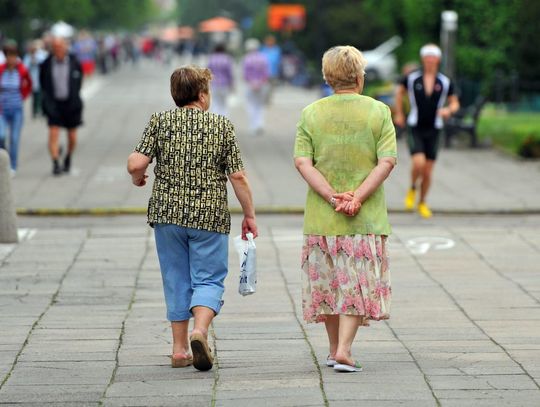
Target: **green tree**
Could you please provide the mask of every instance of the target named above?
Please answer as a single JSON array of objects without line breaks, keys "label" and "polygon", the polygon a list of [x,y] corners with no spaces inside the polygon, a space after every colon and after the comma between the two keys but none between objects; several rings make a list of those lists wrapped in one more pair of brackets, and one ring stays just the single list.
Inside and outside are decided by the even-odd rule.
[{"label": "green tree", "polygon": [[516,19],[517,12],[522,0],[491,1],[485,0],[472,2],[465,0],[454,0],[452,5],[459,15],[456,54],[457,70],[459,75],[475,79],[486,79],[491,80],[495,72],[499,70],[507,73],[516,68],[516,62],[514,58],[518,27]]},{"label": "green tree", "polygon": [[516,27],[518,27],[513,55],[516,60],[516,67],[522,79],[528,82],[533,82],[540,83],[540,74],[539,70],[540,62],[540,48],[534,39],[538,37],[538,22],[540,22],[540,2],[537,0],[523,0],[517,9],[516,18]]},{"label": "green tree", "polygon": [[0,0],[0,26],[4,35],[14,37],[20,42],[38,33],[32,31],[31,22],[39,22],[40,28],[44,28],[59,20],[63,20],[77,28],[85,27],[93,29],[136,29],[156,17],[156,8],[153,0],[45,0]]},{"label": "green tree", "polygon": [[139,28],[157,17],[157,9],[153,0],[90,0],[94,8],[94,13],[90,21],[91,26],[97,28],[104,28],[111,29],[115,28],[134,29]]},{"label": "green tree", "polygon": [[[353,45],[363,50],[375,47],[392,36],[398,13],[392,2],[377,0],[365,0],[361,1],[341,0],[328,1],[324,0],[300,0],[294,2],[306,6],[306,27],[304,31],[291,33],[290,37],[304,52],[313,62],[318,69],[323,52],[330,47],[339,44],[348,44]],[[256,32],[260,33],[265,31],[259,26],[266,20],[259,17]],[[289,3],[285,0],[272,0],[271,4]],[[289,38],[289,34],[283,36]]]},{"label": "green tree", "polygon": [[32,1],[25,0],[20,3],[21,14],[28,18],[38,18],[52,22],[59,20],[65,21],[75,26],[88,25],[95,12],[95,8],[90,0],[62,0]]},{"label": "green tree", "polygon": [[403,43],[397,51],[397,55],[402,63],[419,59],[418,53],[421,46],[430,42],[438,43],[440,27],[440,15],[443,9],[442,0],[398,0],[394,6],[401,9],[401,13],[400,17],[401,21],[400,30],[394,27],[399,34],[404,39]]},{"label": "green tree", "polygon": [[178,10],[181,24],[197,26],[201,21],[221,15],[231,18],[238,22],[247,17],[254,17],[261,9],[265,9],[267,4],[267,0],[252,0],[248,1],[242,0],[177,0]]},{"label": "green tree", "polygon": [[[459,17],[456,50],[456,64],[458,77],[491,83],[496,72],[510,73],[516,69],[524,79],[539,81],[539,76],[537,68],[540,64],[540,50],[534,41],[540,16],[540,2],[535,0],[340,0],[300,0],[296,2],[306,5],[307,23],[305,31],[292,34],[292,38],[315,64],[319,65],[322,52],[330,46],[338,44],[352,44],[363,50],[372,48],[393,35],[400,35],[404,43],[395,51],[401,64],[419,58],[419,50],[422,45],[429,42],[439,43],[441,24],[441,13],[445,10],[455,10]],[[270,3],[282,3],[288,1],[274,0]],[[259,18],[258,25],[265,21]]]}]

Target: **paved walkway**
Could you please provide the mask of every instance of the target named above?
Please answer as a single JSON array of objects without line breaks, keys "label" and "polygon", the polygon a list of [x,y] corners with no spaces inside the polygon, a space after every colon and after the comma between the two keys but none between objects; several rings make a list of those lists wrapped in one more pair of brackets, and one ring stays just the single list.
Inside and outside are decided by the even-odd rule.
[{"label": "paved walkway", "polygon": [[[125,163],[127,156],[137,143],[143,128],[152,112],[172,107],[168,84],[171,68],[146,63],[136,68],[128,67],[105,78],[99,77],[89,83],[85,90],[86,108],[84,117],[86,124],[80,131],[80,143],[74,159],[72,176],[54,178],[51,174],[51,164],[46,149],[46,127],[44,121],[27,119],[23,131],[19,172],[13,181],[17,208],[24,209],[118,209],[138,208],[143,211],[151,189],[132,189],[125,171]],[[513,159],[491,150],[443,150],[436,168],[435,182],[429,199],[435,210],[441,212],[540,212],[540,182],[536,182],[540,175],[540,162],[526,162]],[[259,208],[286,208],[298,211],[303,208],[306,186],[292,164],[292,154],[296,124],[302,108],[318,98],[317,92],[281,86],[276,92],[273,105],[269,109],[267,117],[267,133],[262,137],[252,137],[247,130],[245,111],[241,100],[232,110],[232,119],[235,124],[254,192],[256,204]],[[399,163],[386,185],[388,205],[391,210],[401,210],[403,198],[409,182],[409,157],[403,141],[399,143]],[[243,95],[243,88],[239,86],[238,94]],[[232,206],[238,208],[238,204],[233,201]]]},{"label": "paved walkway", "polygon": [[[302,216],[259,216],[261,234],[258,243],[259,292],[246,299],[237,294],[237,260],[232,250],[224,310],[214,324],[212,338],[217,357],[216,367],[211,372],[169,368],[170,332],[165,317],[160,276],[151,230],[145,226],[144,216],[104,217],[19,217],[22,241],[17,245],[0,245],[0,406],[339,406],[364,405],[369,407],[422,406],[537,406],[540,399],[540,235],[540,216],[437,216],[421,223],[414,215],[391,214],[395,233],[390,240],[394,292],[392,319],[361,330],[355,345],[356,354],[366,367],[362,374],[338,374],[323,365],[327,354],[323,326],[303,324],[301,319],[299,262]],[[133,188],[125,172],[125,158],[137,141],[145,122],[152,112],[169,107],[168,70],[147,64],[92,81],[86,89],[86,118],[72,175],[53,179],[45,147],[44,123],[28,119],[24,129],[20,170],[13,180],[17,207],[35,209],[143,208],[150,190]],[[539,211],[540,207],[539,162],[520,162],[487,150],[443,150],[431,201],[438,211],[464,212]],[[301,208],[306,188],[292,166],[291,154],[296,120],[301,107],[316,97],[316,93],[281,87],[268,116],[269,129],[263,138],[249,137],[240,105],[232,111],[258,206]],[[399,164],[386,187],[390,207],[398,210],[407,184],[408,158],[402,144]],[[233,218],[233,233],[239,230],[240,218]]]},{"label": "paved walkway", "polygon": [[[301,322],[299,257],[301,241],[301,216],[260,217],[261,237],[257,240],[259,291],[249,298],[237,294],[237,257],[230,255],[231,277],[227,280],[226,305],[214,325],[212,339],[217,355],[216,367],[210,372],[169,368],[170,334],[164,315],[161,283],[152,236],[142,217],[98,222],[94,219],[68,220],[60,227],[24,218],[26,238],[18,245],[0,247],[0,405],[79,406],[348,406],[352,405],[381,406],[537,406],[540,395],[540,281],[538,277],[540,238],[535,232],[540,224],[540,217],[531,218],[528,225],[505,224],[506,220],[491,221],[482,226],[472,219],[443,218],[432,226],[418,225],[411,218],[399,214],[391,244],[394,295],[392,319],[360,330],[355,346],[356,354],[366,367],[362,374],[339,374],[323,365],[327,352],[323,325],[305,325]],[[240,218],[234,218],[234,227],[238,230]]]}]

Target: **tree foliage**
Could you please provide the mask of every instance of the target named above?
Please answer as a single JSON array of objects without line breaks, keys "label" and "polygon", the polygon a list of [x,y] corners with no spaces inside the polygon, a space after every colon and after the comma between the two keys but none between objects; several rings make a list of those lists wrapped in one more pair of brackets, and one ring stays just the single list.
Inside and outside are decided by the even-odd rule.
[{"label": "tree foliage", "polygon": [[[507,73],[517,70],[522,78],[532,81],[539,81],[540,49],[536,44],[537,25],[540,20],[540,0],[293,0],[176,0],[179,23],[195,26],[202,20],[219,15],[225,15],[239,22],[248,17],[254,18],[254,28],[245,34],[261,36],[269,31],[266,25],[267,7],[269,3],[299,3],[305,5],[307,13],[307,23],[305,31],[287,34],[279,33],[282,40],[292,39],[314,64],[319,64],[324,49],[337,44],[352,44],[363,50],[372,48],[394,35],[401,35],[404,43],[395,51],[401,63],[418,59],[418,51],[422,44],[429,42],[439,42],[440,30],[440,15],[443,10],[455,10],[459,16],[456,50],[458,76],[476,80],[491,78],[497,70]],[[30,35],[30,21],[48,24],[61,19],[76,26],[102,29],[137,28],[155,16],[154,0],[0,0],[0,27],[3,33],[19,38]]]},{"label": "tree foliage", "polygon": [[32,26],[42,29],[57,21],[62,20],[77,27],[85,27],[95,29],[134,29],[139,28],[146,22],[156,15],[156,8],[153,0],[29,0],[0,0],[0,26],[5,35],[15,37],[20,40],[37,33],[32,32]]},{"label": "tree foliage", "polygon": [[194,27],[204,20],[215,17],[219,15],[229,17],[240,23],[245,18],[254,16],[261,10],[265,10],[268,3],[266,0],[252,0],[248,1],[242,0],[177,0],[178,10],[181,24],[190,25]]},{"label": "tree foliage", "polygon": [[522,0],[516,14],[516,22],[517,32],[515,37],[514,56],[517,70],[523,79],[527,81],[540,81],[540,74],[539,70],[540,64],[540,48],[537,43],[538,33],[539,32],[538,25],[540,21],[540,2],[537,0]]},{"label": "tree foliage", "polygon": [[[293,38],[311,60],[318,64],[323,51],[329,47],[338,44],[352,44],[363,50],[372,48],[393,35],[402,36],[403,44],[395,51],[401,64],[419,59],[418,53],[421,46],[428,42],[439,43],[441,26],[441,13],[445,10],[455,10],[459,17],[456,44],[456,66],[458,76],[476,80],[491,80],[496,71],[507,73],[517,70],[522,78],[539,81],[540,49],[534,40],[537,36],[537,25],[540,20],[540,1],[536,0],[334,0],[297,0],[296,3],[305,4],[307,11],[307,25],[305,31],[291,34]],[[286,3],[288,0],[273,0],[269,3]],[[265,20],[258,18],[258,25]],[[254,32],[258,33],[262,31],[259,27]]]}]

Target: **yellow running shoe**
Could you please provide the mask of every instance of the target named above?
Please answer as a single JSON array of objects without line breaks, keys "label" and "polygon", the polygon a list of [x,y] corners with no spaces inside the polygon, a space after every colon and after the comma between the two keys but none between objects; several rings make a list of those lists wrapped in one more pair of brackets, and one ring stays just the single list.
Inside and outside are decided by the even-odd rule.
[{"label": "yellow running shoe", "polygon": [[428,206],[424,203],[423,202],[418,204],[418,212],[423,218],[428,219],[432,217],[432,212]]},{"label": "yellow running shoe", "polygon": [[411,188],[412,189],[409,189],[407,193],[404,201],[405,209],[411,211],[414,209],[416,198],[416,190]]}]

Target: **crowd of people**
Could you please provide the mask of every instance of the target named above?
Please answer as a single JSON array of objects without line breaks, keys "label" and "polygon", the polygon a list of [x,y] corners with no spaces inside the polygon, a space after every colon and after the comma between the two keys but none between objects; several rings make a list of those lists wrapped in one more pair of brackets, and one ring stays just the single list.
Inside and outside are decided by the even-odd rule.
[{"label": "crowd of people", "polygon": [[[153,50],[144,50],[144,42],[142,38],[129,35],[122,37],[113,34],[95,35],[82,29],[75,38],[67,38],[47,33],[41,38],[29,41],[25,52],[21,52],[22,47],[13,40],[7,39],[3,41],[0,53],[0,147],[9,151],[12,177],[16,175],[18,164],[19,143],[24,122],[24,101],[30,96],[32,118],[46,117],[49,128],[49,139],[48,146],[52,162],[52,173],[56,176],[70,171],[77,138],[77,129],[82,123],[82,112],[83,106],[80,94],[83,78],[93,76],[97,71],[101,74],[106,74],[117,68],[123,63],[136,63],[142,54],[152,55]],[[64,155],[60,149],[59,136],[61,127],[66,129],[68,141]]]},{"label": "crowd of people", "polygon": [[[0,147],[9,150],[12,176],[17,172],[19,143],[24,119],[23,101],[31,96],[33,117],[46,116],[49,128],[49,151],[52,162],[52,174],[57,175],[69,172],[77,140],[77,129],[82,123],[83,104],[80,95],[82,80],[97,73],[106,74],[124,62],[135,64],[142,55],[166,62],[163,51],[164,47],[158,39],[133,36],[95,35],[82,29],[75,37],[69,40],[48,35],[28,43],[26,53],[21,54],[19,45],[10,40],[4,41],[0,58]],[[420,54],[422,66],[407,70],[398,85],[393,107],[394,113],[393,121],[398,130],[408,128],[407,142],[412,156],[411,185],[403,202],[407,210],[416,209],[422,217],[428,218],[433,215],[426,201],[432,178],[443,121],[460,108],[451,80],[438,71],[441,53],[436,45],[430,44],[422,48]],[[245,110],[251,134],[258,137],[264,133],[266,108],[271,102],[274,89],[281,82],[290,81],[299,70],[290,68],[291,45],[279,46],[274,35],[268,35],[262,44],[255,37],[245,41],[241,67],[241,77],[245,86]],[[211,83],[212,99],[211,112],[229,117],[228,100],[235,92],[235,60],[224,43],[217,43],[205,60],[213,76]],[[61,127],[67,130],[67,146],[64,152],[60,147],[59,136]],[[406,120],[402,103],[407,94],[411,109]],[[330,86],[326,96],[334,94]]]},{"label": "crowd of people", "polygon": [[[258,39],[250,38],[245,41],[244,48],[245,54],[242,60],[242,78],[246,86],[246,110],[252,135],[262,135],[264,131],[264,125],[265,107],[270,103],[272,92],[282,77],[282,52],[274,36],[268,35],[262,45]],[[234,59],[227,52],[225,44],[217,44],[208,59],[208,67],[213,74],[212,87],[213,102],[211,108],[212,112],[228,116],[228,98],[234,89]]]},{"label": "crowd of people", "polygon": [[[295,85],[307,85],[304,74],[305,67],[301,56],[292,43],[288,42],[283,47],[278,44],[275,35],[267,35],[262,44],[257,38],[248,38],[244,44],[244,55],[241,61],[241,77],[246,87],[245,98],[245,106],[250,130],[252,135],[257,136],[264,134],[266,107],[271,104],[273,93],[276,87],[281,83],[289,83]],[[227,51],[225,44],[218,43],[208,56],[208,66],[213,74],[212,87],[213,102],[211,108],[212,112],[220,114],[228,115],[228,99],[235,89],[234,82],[234,72],[235,60]]]},{"label": "crowd of people", "polygon": [[[153,37],[131,35],[119,36],[111,34],[95,35],[86,30],[80,30],[75,37],[67,38],[46,34],[41,38],[29,41],[23,53],[20,45],[11,40],[5,40],[0,54],[1,83],[0,92],[0,147],[9,150],[12,176],[16,175],[19,144],[24,118],[23,102],[28,96],[31,100],[31,113],[33,118],[46,117],[49,127],[49,151],[52,161],[52,175],[58,175],[70,172],[73,153],[76,145],[77,129],[82,123],[82,101],[80,95],[82,80],[97,74],[107,74],[123,63],[136,64],[141,57],[147,57],[168,64],[174,48]],[[245,54],[241,63],[242,78],[246,86],[246,111],[252,135],[262,135],[264,131],[264,119],[266,106],[270,103],[273,91],[280,81],[292,81],[299,69],[299,63],[291,63],[294,47],[286,44],[284,53],[273,35],[268,35],[262,45],[257,39],[248,39],[245,43]],[[213,100],[211,108],[213,112],[228,116],[228,100],[235,89],[235,59],[228,52],[225,44],[215,44],[212,51],[207,55],[208,66],[213,74],[212,88]],[[61,127],[66,129],[68,142],[65,151],[60,148],[59,135]],[[63,69],[60,61],[66,59],[68,67]]]}]

